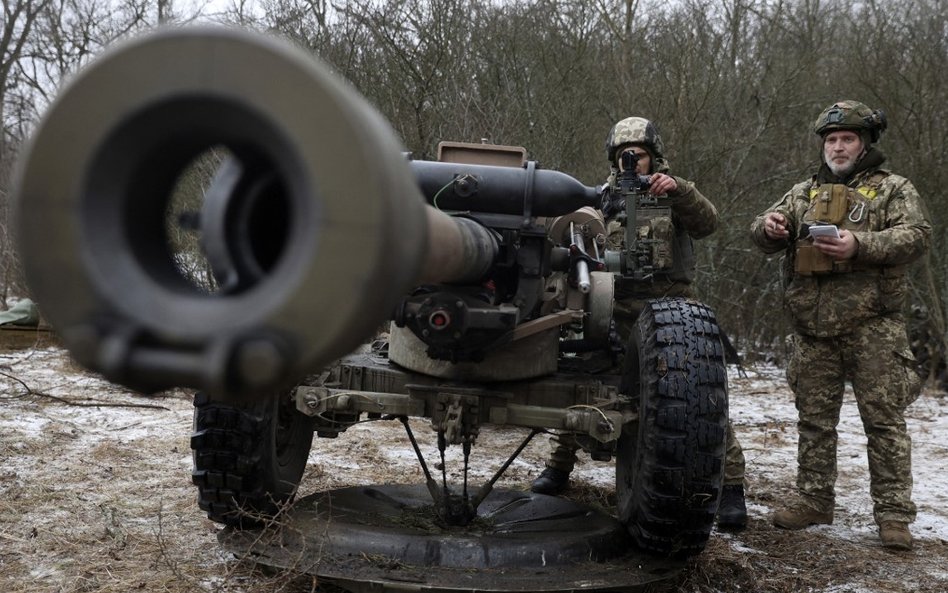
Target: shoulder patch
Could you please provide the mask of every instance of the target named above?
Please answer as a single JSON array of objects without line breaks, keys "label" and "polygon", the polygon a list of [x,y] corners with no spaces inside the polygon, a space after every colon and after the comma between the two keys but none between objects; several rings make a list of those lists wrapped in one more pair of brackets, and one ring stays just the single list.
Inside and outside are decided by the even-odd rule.
[{"label": "shoulder patch", "polygon": [[891,175],[890,171],[882,169],[878,169],[866,178],[855,188],[858,193],[869,200],[875,199],[879,190],[886,179]]}]

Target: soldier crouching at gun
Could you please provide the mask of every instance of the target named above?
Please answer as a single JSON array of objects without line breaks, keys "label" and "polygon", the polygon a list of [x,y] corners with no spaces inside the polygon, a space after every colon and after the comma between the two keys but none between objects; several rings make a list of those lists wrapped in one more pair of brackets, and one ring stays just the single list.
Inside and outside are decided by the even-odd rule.
[{"label": "soldier crouching at gun", "polygon": [[[695,268],[693,241],[710,235],[717,227],[719,219],[715,206],[688,180],[671,175],[661,138],[654,123],[641,117],[628,117],[615,124],[606,138],[606,151],[611,169],[604,191],[602,211],[606,221],[607,251],[624,253],[623,275],[616,277],[614,311],[614,318],[621,343],[626,343],[646,300],[664,297],[696,298],[692,285]],[[743,484],[745,464],[743,453],[729,422],[723,487],[717,520],[719,528],[737,530],[746,527],[747,518]],[[556,495],[566,491],[579,447],[572,433],[560,433],[551,438],[552,453],[539,477],[531,485],[532,492]]]}]

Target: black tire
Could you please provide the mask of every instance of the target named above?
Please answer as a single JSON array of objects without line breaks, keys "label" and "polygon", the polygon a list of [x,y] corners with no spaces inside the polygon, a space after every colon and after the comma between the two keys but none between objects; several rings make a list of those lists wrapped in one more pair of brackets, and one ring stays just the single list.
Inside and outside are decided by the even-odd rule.
[{"label": "black tire", "polygon": [[720,330],[711,309],[695,301],[677,298],[648,301],[637,321],[625,356],[622,391],[630,396],[639,413],[638,420],[623,427],[616,451],[616,484],[619,520],[624,523],[639,548],[659,554],[680,557],[695,555],[703,550],[712,529],[721,491],[726,442],[727,412],[727,385],[725,359]]},{"label": "black tire", "polygon": [[195,395],[194,431],[191,438],[193,457],[192,481],[198,488],[198,504],[212,521],[240,528],[255,528],[278,516],[293,499],[305,468],[314,433],[314,424],[311,418],[296,410],[291,396],[285,392],[271,398],[251,403],[235,403],[216,401],[199,392]]}]

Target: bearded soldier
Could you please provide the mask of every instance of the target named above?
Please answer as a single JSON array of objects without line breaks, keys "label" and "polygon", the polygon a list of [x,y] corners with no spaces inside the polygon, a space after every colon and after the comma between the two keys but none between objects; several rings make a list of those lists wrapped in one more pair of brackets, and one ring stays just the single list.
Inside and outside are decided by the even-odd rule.
[{"label": "bearded soldier", "polygon": [[[606,138],[606,154],[611,166],[611,172],[607,183],[612,186],[623,169],[622,153],[633,152],[637,175],[650,175],[648,193],[657,196],[667,195],[671,198],[672,218],[669,233],[671,267],[668,271],[657,272],[647,281],[617,277],[615,283],[614,317],[620,339],[626,341],[632,333],[633,327],[647,300],[662,297],[695,297],[692,282],[694,277],[695,257],[692,241],[710,235],[717,227],[720,218],[714,205],[698,191],[693,183],[671,175],[662,140],[653,122],[640,117],[628,117],[615,124]],[[745,459],[729,422],[727,432],[727,446],[722,493],[717,518],[719,529],[741,529],[746,526],[747,518],[744,490]],[[533,492],[545,494],[560,494],[567,488],[570,474],[577,460],[576,453],[579,447],[570,432],[551,437],[552,452],[544,470],[531,486]],[[604,203],[603,212],[607,220],[607,238],[610,249],[621,249],[625,236],[623,203]]]},{"label": "bearded soldier", "polygon": [[855,101],[840,101],[826,108],[816,120],[814,131],[821,138],[822,162],[815,176],[794,186],[782,199],[754,220],[751,229],[753,240],[765,254],[785,251],[785,305],[794,323],[793,350],[787,371],[788,382],[795,395],[798,412],[798,499],[772,516],[775,526],[797,530],[816,524],[832,524],[834,516],[834,486],[836,479],[837,426],[846,380],[851,382],[868,441],[870,490],[882,545],[897,549],[911,549],[912,537],[907,525],[915,519],[916,508],[912,501],[911,444],[904,419],[904,410],[919,394],[920,382],[902,314],[906,286],[905,267],[929,249],[931,229],[917,191],[910,181],[881,167],[886,158],[874,145],[886,127],[885,113]]}]

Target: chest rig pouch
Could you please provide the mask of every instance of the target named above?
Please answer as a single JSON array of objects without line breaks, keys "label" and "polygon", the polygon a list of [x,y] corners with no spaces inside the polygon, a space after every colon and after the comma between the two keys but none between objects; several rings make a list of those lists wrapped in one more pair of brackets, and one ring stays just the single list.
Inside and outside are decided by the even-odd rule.
[{"label": "chest rig pouch", "polygon": [[[626,273],[632,276],[648,277],[655,273],[663,274],[672,272],[675,264],[675,244],[677,240],[676,230],[673,222],[672,211],[667,199],[643,194],[636,197],[632,218],[622,212],[609,222],[607,228],[607,244],[609,249],[618,250],[628,250],[628,258],[633,262]],[[626,227],[631,225],[632,246],[626,245]]]},{"label": "chest rig pouch", "polygon": [[651,266],[655,272],[666,272],[671,270],[674,264],[673,247],[675,239],[675,231],[670,208],[656,207],[658,208],[641,208],[636,210],[636,232],[638,240],[646,260],[650,260]]},{"label": "chest rig pouch", "polygon": [[[868,225],[868,209],[867,197],[875,195],[874,191],[862,187],[855,189],[843,184],[824,184],[810,189],[810,206],[804,215],[802,228],[818,224],[829,224],[852,231],[865,229]],[[811,237],[807,236],[800,238],[797,242],[795,257],[795,270],[797,274],[807,276],[817,274],[843,273],[852,271],[852,261],[835,261],[817,249]]]}]

